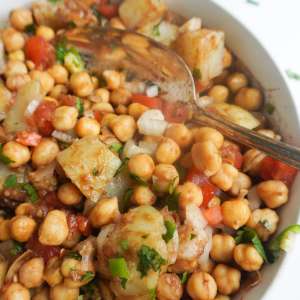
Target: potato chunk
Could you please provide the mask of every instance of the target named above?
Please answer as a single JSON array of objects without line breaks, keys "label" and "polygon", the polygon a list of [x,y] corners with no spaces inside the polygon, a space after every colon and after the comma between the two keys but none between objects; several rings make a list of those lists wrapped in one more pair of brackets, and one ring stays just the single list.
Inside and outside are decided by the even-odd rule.
[{"label": "potato chunk", "polygon": [[160,20],[166,10],[166,6],[162,0],[124,0],[122,4],[120,5],[119,10],[119,14],[123,22],[127,27],[131,28],[141,27],[148,23],[158,21]]},{"label": "potato chunk", "polygon": [[56,158],[64,170],[66,174],[85,196],[95,202],[99,200],[105,186],[112,178],[121,164],[120,159],[114,154],[101,142],[97,136],[88,136],[75,142],[68,148],[60,153]]},{"label": "potato chunk", "polygon": [[201,75],[201,82],[206,83],[211,79],[221,74],[223,70],[223,60],[225,48],[224,47],[224,33],[220,31],[217,31],[205,29],[201,29],[194,31],[186,31],[179,35],[175,43],[175,50],[181,55],[192,70],[196,69],[200,71]]}]

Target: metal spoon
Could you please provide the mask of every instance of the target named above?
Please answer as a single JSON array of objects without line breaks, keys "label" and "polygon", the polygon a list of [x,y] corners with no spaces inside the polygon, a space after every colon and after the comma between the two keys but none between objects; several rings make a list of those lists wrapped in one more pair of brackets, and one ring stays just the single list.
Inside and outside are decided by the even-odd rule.
[{"label": "metal spoon", "polygon": [[115,69],[127,71],[131,76],[143,81],[150,81],[158,85],[160,88],[163,99],[172,102],[185,102],[191,109],[192,114],[191,121],[203,125],[215,128],[231,140],[249,147],[253,147],[262,151],[272,157],[300,169],[300,149],[282,142],[274,140],[235,124],[225,119],[216,113],[207,109],[199,108],[196,103],[197,95],[192,73],[186,63],[173,51],[159,43],[135,32],[119,30],[111,28],[106,28],[102,29],[96,28],[83,28],[67,31],[64,36],[69,44],[74,45],[83,55],[87,63],[87,68],[92,72],[99,74],[108,69]]}]

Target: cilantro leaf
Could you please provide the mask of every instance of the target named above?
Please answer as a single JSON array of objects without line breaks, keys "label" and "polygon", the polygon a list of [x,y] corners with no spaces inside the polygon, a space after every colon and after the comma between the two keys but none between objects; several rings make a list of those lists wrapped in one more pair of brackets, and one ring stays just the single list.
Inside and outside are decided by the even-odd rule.
[{"label": "cilantro leaf", "polygon": [[120,243],[120,247],[122,251],[127,251],[129,247],[129,243],[128,240],[122,240]]},{"label": "cilantro leaf", "polygon": [[72,258],[77,260],[80,261],[82,260],[82,257],[78,251],[69,251],[65,256],[69,258]]},{"label": "cilantro leaf", "polygon": [[157,299],[156,298],[156,288],[151,289],[149,291],[150,295],[150,299],[153,300]]},{"label": "cilantro leaf", "polygon": [[129,278],[129,272],[126,260],[122,257],[120,258],[109,259],[108,264],[109,262],[109,269],[113,277],[117,277],[121,279],[121,284],[124,289],[126,287],[126,283]]},{"label": "cilantro leaf", "polygon": [[9,175],[6,179],[4,183],[4,188],[13,188],[17,186],[18,185],[17,181],[17,177],[14,173],[13,175]]},{"label": "cilantro leaf", "polygon": [[38,194],[36,190],[32,185],[28,183],[23,183],[25,184],[21,184],[21,187],[26,193],[29,198],[30,202],[35,203],[38,199]]},{"label": "cilantro leaf", "polygon": [[142,277],[146,276],[149,270],[152,269],[157,272],[158,271],[159,271],[162,265],[166,264],[166,260],[163,258],[161,256],[156,250],[145,245],[142,245],[137,254],[138,254],[139,261],[138,263],[137,270],[141,273],[141,277]]},{"label": "cilantro leaf", "polygon": [[64,62],[64,60],[68,50],[67,48],[66,41],[62,41],[58,43],[55,48],[56,50],[56,57],[57,61],[61,63],[62,65]]},{"label": "cilantro leaf", "polygon": [[200,80],[202,76],[201,74],[201,70],[198,68],[194,68],[196,69],[193,69],[192,73],[194,78],[197,80]]},{"label": "cilantro leaf", "polygon": [[130,205],[130,201],[133,193],[133,189],[131,188],[129,188],[125,193],[122,199],[119,204],[119,208],[122,213],[126,211],[129,207]]},{"label": "cilantro leaf", "polygon": [[87,271],[81,276],[80,280],[83,281],[88,281],[92,280],[95,276],[95,273],[91,271]]},{"label": "cilantro leaf", "polygon": [[251,242],[257,251],[261,256],[264,260],[264,261],[269,263],[269,261],[264,247],[259,237],[254,229],[248,227],[244,227],[240,229],[239,229],[235,238],[236,243],[238,244],[245,243],[249,243]]},{"label": "cilantro leaf", "polygon": [[120,143],[112,143],[114,144],[110,145],[109,149],[110,147],[110,151],[111,149],[113,152],[120,153],[121,153],[123,149],[123,145]]},{"label": "cilantro leaf", "polygon": [[84,300],[101,300],[101,298],[99,290],[97,286],[97,281],[98,280],[94,279],[87,284],[81,287],[80,290],[82,296]]},{"label": "cilantro leaf", "polygon": [[272,115],[273,114],[275,110],[275,106],[274,105],[270,103],[266,103],[265,106],[265,111],[270,115]]},{"label": "cilantro leaf", "polygon": [[165,202],[170,212],[171,211],[178,211],[179,207],[179,195],[180,195],[176,190],[171,194],[170,194],[165,198]]},{"label": "cilantro leaf", "polygon": [[15,256],[23,252],[24,248],[22,244],[16,241],[13,241],[13,244],[11,249],[10,250],[10,254],[14,256]]},{"label": "cilantro leaf", "polygon": [[7,165],[14,162],[14,161],[10,159],[10,158],[3,154],[3,146],[4,145],[0,144],[0,161],[6,165]]},{"label": "cilantro leaf", "polygon": [[152,32],[153,36],[158,37],[160,36],[160,23],[159,23],[155,25],[154,25],[152,29]]},{"label": "cilantro leaf", "polygon": [[73,48],[67,49],[67,51],[64,57],[64,64],[68,70],[72,73],[80,72],[80,71],[84,70],[85,64],[85,63],[81,55],[76,48],[72,47]]},{"label": "cilantro leaf", "polygon": [[76,109],[78,110],[79,116],[80,117],[82,117],[84,112],[84,108],[82,100],[79,98],[77,98],[76,101]]},{"label": "cilantro leaf", "polygon": [[35,35],[36,31],[36,27],[35,24],[30,24],[26,26],[24,30],[28,35]]},{"label": "cilantro leaf", "polygon": [[184,272],[184,274],[183,272],[180,279],[182,284],[186,283],[188,278],[189,273],[188,272]]},{"label": "cilantro leaf", "polygon": [[114,176],[115,177],[125,170],[126,169],[128,164],[129,158],[125,158],[122,162],[120,166],[116,172]]},{"label": "cilantro leaf", "polygon": [[166,220],[164,223],[165,227],[167,231],[163,236],[163,238],[167,244],[171,239],[172,239],[176,230],[176,224],[173,222],[169,220]]},{"label": "cilantro leaf", "polygon": [[142,179],[138,176],[134,174],[131,173],[130,176],[133,181],[139,185],[146,186],[148,186],[147,182]]}]

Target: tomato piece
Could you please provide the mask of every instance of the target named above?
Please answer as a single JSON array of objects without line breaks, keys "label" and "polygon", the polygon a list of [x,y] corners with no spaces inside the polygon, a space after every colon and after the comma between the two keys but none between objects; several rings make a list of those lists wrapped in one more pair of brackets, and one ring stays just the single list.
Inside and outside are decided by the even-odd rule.
[{"label": "tomato piece", "polygon": [[79,98],[74,96],[68,95],[60,95],[59,98],[60,103],[63,105],[70,106],[75,106],[76,104],[76,100]]},{"label": "tomato piece", "polygon": [[43,136],[47,136],[51,135],[51,134],[54,129],[52,122],[53,115],[56,108],[56,104],[54,102],[48,101],[43,101],[37,108],[33,114],[33,118],[37,127],[39,131]]},{"label": "tomato piece", "polygon": [[77,218],[77,222],[79,231],[85,236],[89,236],[91,232],[91,227],[88,218],[82,215],[78,215]]},{"label": "tomato piece", "polygon": [[109,19],[110,19],[117,16],[118,14],[118,5],[116,4],[111,4],[103,3],[98,6],[98,10],[100,13],[100,14]]},{"label": "tomato piece", "polygon": [[205,209],[206,208],[211,200],[218,192],[219,191],[217,187],[209,181],[209,178],[205,176],[202,172],[195,168],[191,168],[188,172],[186,179],[186,181],[190,181],[197,185],[201,188],[203,196],[203,201],[202,205]]},{"label": "tomato piece", "polygon": [[49,43],[43,38],[39,36],[35,36],[28,38],[28,39],[25,44],[25,49],[24,47],[26,59],[32,61],[36,66],[38,68],[46,69],[52,66],[55,62],[55,51],[52,45]]},{"label": "tomato piece", "polygon": [[189,107],[185,104],[176,102],[177,103],[173,103],[165,101],[164,100],[162,107],[162,111],[167,121],[173,123],[183,123],[185,122],[189,119],[190,115],[190,111]]},{"label": "tomato piece", "polygon": [[16,141],[21,144],[27,146],[37,146],[41,140],[43,138],[39,134],[35,132],[21,131],[16,134]]},{"label": "tomato piece", "polygon": [[279,180],[283,182],[287,185],[290,186],[293,182],[296,176],[298,171],[294,168],[282,162],[277,160],[270,157],[265,157],[262,162],[261,164],[260,171],[260,176],[265,180]]},{"label": "tomato piece", "polygon": [[133,94],[131,97],[131,101],[134,103],[138,103],[148,107],[152,109],[161,109],[162,106],[162,102],[160,98],[156,97],[149,97],[145,95],[141,94]]},{"label": "tomato piece", "polygon": [[237,145],[233,143],[229,142],[225,142],[221,149],[221,154],[223,162],[226,162],[233,165],[238,169],[239,169],[242,167],[243,159],[243,155],[241,154],[240,147]]},{"label": "tomato piece", "polygon": [[222,222],[223,218],[221,208],[220,206],[215,206],[210,208],[204,209],[202,210],[203,214],[207,221],[210,226],[215,226],[219,225]]}]

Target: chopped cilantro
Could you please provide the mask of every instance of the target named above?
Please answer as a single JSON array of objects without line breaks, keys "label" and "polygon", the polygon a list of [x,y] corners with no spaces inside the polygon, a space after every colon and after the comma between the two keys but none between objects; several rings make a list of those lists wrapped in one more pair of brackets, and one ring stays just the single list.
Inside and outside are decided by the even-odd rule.
[{"label": "chopped cilantro", "polygon": [[119,206],[120,212],[124,213],[129,208],[131,199],[133,193],[133,189],[131,188],[129,188],[124,194],[124,195],[120,203],[119,202]]},{"label": "chopped cilantro", "polygon": [[165,198],[165,202],[170,212],[171,211],[178,211],[179,207],[179,202],[178,204],[180,194],[175,190],[172,194],[170,194]]},{"label": "chopped cilantro", "polygon": [[92,280],[95,276],[95,273],[91,271],[87,271],[81,276],[80,280],[83,281],[88,281]]},{"label": "chopped cilantro", "polygon": [[35,24],[30,24],[26,26],[24,30],[28,35],[35,35],[36,31],[36,27]]},{"label": "chopped cilantro", "polygon": [[109,262],[109,269],[113,277],[117,277],[120,278],[122,287],[124,288],[126,287],[126,283],[129,278],[129,272],[126,260],[122,257],[120,258],[109,259],[108,264]]},{"label": "chopped cilantro", "polygon": [[73,21],[69,21],[67,24],[67,28],[71,29],[76,28],[76,23]]},{"label": "chopped cilantro", "polygon": [[192,240],[196,238],[196,234],[192,233],[190,236],[190,240]]},{"label": "chopped cilantro", "polygon": [[17,180],[17,179],[16,175],[9,175],[6,179],[4,183],[4,188],[13,188],[17,186],[18,185]]},{"label": "chopped cilantro", "polygon": [[176,188],[177,184],[178,177],[174,177],[171,181],[169,185],[168,191],[170,195],[174,193]]},{"label": "chopped cilantro", "polygon": [[92,173],[93,176],[98,176],[99,174],[99,172],[97,168],[93,168]]},{"label": "chopped cilantro", "polygon": [[296,73],[293,71],[289,69],[287,70],[286,71],[287,76],[291,79],[298,80],[300,80],[300,74]]},{"label": "chopped cilantro", "polygon": [[134,174],[130,174],[131,179],[136,183],[139,185],[146,186],[148,186],[147,182],[142,179],[138,176]]},{"label": "chopped cilantro", "polygon": [[23,252],[24,248],[22,244],[16,241],[13,241],[13,244],[11,249],[10,250],[10,254],[14,256],[15,256]]},{"label": "chopped cilantro", "polygon": [[68,50],[67,48],[66,41],[63,41],[59,42],[56,46],[56,57],[57,61],[61,63],[62,65],[64,62],[64,60]]},{"label": "chopped cilantro", "polygon": [[121,153],[123,149],[123,145],[120,143],[112,143],[114,144],[110,145],[110,150],[112,150],[112,151],[117,153]]},{"label": "chopped cilantro", "polygon": [[115,177],[121,173],[126,169],[128,164],[129,158],[125,158],[122,162],[120,166],[116,172],[114,176]]},{"label": "chopped cilantro", "polygon": [[35,203],[38,199],[38,194],[36,190],[32,185],[28,183],[25,183],[21,185],[21,187],[26,193],[30,201],[30,202]]},{"label": "chopped cilantro", "polygon": [[81,261],[82,259],[82,257],[78,251],[71,251],[67,253],[66,256],[66,257],[75,259],[76,260]]},{"label": "chopped cilantro", "polygon": [[180,278],[182,284],[186,283],[188,278],[188,274],[189,276],[188,272],[184,272],[184,274],[183,272]]},{"label": "chopped cilantro", "polygon": [[84,108],[82,100],[79,98],[77,98],[76,101],[76,109],[78,110],[79,116],[80,117],[82,117],[84,112]]},{"label": "chopped cilantro", "polygon": [[166,233],[163,236],[163,238],[167,244],[171,239],[172,239],[176,230],[176,224],[173,222],[169,220],[166,220],[164,223],[166,229]]},{"label": "chopped cilantro", "polygon": [[84,298],[84,300],[99,300],[103,299],[101,298],[99,290],[97,286],[97,279],[95,279],[93,280],[87,284],[81,287],[80,290],[81,293]]},{"label": "chopped cilantro", "polygon": [[160,23],[159,23],[155,25],[154,25],[152,29],[152,32],[153,36],[158,37],[160,36]]},{"label": "chopped cilantro", "polygon": [[151,289],[149,290],[150,296],[150,300],[155,300],[156,298],[156,288]]},{"label": "chopped cilantro", "polygon": [[192,73],[194,78],[197,80],[200,80],[202,76],[201,74],[201,70],[198,68],[194,68],[196,69],[193,69]]},{"label": "chopped cilantro", "polygon": [[266,103],[265,106],[265,111],[270,115],[272,115],[273,114],[275,110],[275,106],[274,105],[270,103]]},{"label": "chopped cilantro", "polygon": [[7,165],[14,162],[14,161],[9,158],[5,155],[3,153],[3,146],[4,145],[0,144],[0,161],[6,165]]},{"label": "chopped cilantro", "polygon": [[85,63],[82,57],[78,51],[78,50],[73,47],[69,49],[68,49],[64,57],[64,64],[68,70],[72,73],[80,72],[80,71],[84,70],[85,64]]},{"label": "chopped cilantro", "polygon": [[128,240],[122,240],[120,243],[120,247],[122,251],[127,251],[129,247],[129,243]]},{"label": "chopped cilantro", "polygon": [[138,252],[138,256],[139,260],[138,264],[137,269],[141,274],[141,278],[142,277],[146,276],[149,270],[152,269],[157,272],[158,271],[159,271],[162,265],[166,264],[166,260],[163,258],[161,256],[156,250],[146,245],[142,245]]}]

